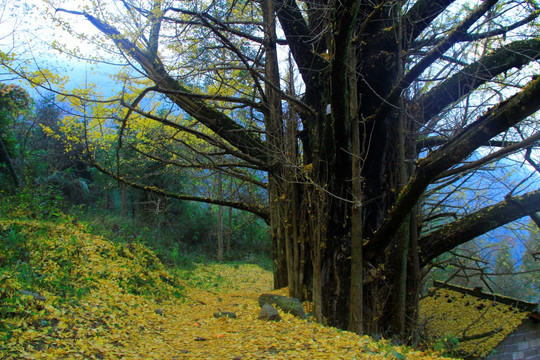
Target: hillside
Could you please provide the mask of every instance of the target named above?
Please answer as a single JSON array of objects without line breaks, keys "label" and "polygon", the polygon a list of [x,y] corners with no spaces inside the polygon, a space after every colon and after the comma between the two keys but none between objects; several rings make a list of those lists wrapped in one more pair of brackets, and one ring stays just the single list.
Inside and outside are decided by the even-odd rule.
[{"label": "hillside", "polygon": [[[393,347],[388,343],[308,322],[283,313],[281,322],[268,322],[257,319],[259,308],[256,299],[263,292],[271,291],[272,274],[252,264],[230,265],[221,264],[199,265],[195,269],[181,270],[166,269],[151,251],[137,243],[114,243],[88,233],[82,225],[68,219],[55,222],[10,219],[0,221],[0,298],[1,302],[0,359],[267,359],[356,359],[435,359],[439,357],[423,352],[416,352],[404,347]],[[234,312],[238,318],[215,318],[214,313],[220,310]]]}]

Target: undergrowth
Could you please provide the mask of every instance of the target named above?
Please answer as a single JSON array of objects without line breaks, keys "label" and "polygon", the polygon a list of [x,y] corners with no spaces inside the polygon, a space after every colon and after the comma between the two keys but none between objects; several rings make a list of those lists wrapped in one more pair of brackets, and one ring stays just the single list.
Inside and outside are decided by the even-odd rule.
[{"label": "undergrowth", "polygon": [[[182,240],[182,236],[175,227],[158,226],[160,222],[145,221],[129,216],[123,216],[113,213],[107,213],[86,207],[71,208],[69,213],[74,217],[85,223],[89,231],[94,234],[99,235],[116,242],[125,243],[137,242],[151,248],[162,262],[169,266],[184,269],[193,269],[196,264],[217,262],[215,246],[210,248],[207,244],[190,243]],[[267,270],[272,270],[272,258],[256,246],[242,246],[242,251],[236,247],[223,255],[223,262],[234,264],[256,264]]]}]

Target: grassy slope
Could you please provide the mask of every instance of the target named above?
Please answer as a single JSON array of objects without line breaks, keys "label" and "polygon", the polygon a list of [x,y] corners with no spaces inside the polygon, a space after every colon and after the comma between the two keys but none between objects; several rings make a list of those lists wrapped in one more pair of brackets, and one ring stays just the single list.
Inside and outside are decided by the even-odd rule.
[{"label": "grassy slope", "polygon": [[[31,220],[0,220],[0,318],[0,359],[291,359],[406,359],[435,359],[435,355],[392,346],[386,341],[377,341],[282,314],[282,322],[265,322],[257,319],[259,308],[256,300],[260,293],[270,291],[272,282],[271,273],[255,265],[202,265],[188,271],[166,269],[148,249],[138,244],[118,244],[90,234],[80,225],[73,224],[69,219],[50,222]],[[212,315],[219,310],[235,312],[238,318],[217,318]],[[21,294],[20,289],[36,294]],[[47,300],[36,298],[38,294]]]}]

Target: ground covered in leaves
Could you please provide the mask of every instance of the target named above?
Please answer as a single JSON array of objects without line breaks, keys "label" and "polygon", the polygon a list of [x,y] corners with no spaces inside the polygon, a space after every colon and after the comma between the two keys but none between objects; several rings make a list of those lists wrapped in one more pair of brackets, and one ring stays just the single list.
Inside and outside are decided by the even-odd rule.
[{"label": "ground covered in leaves", "polygon": [[[69,220],[51,222],[0,219],[0,359],[293,359],[435,359],[435,355],[392,346],[387,341],[375,341],[369,338],[327,327],[281,313],[281,322],[269,322],[257,319],[259,309],[257,298],[261,293],[271,291],[272,274],[252,264],[215,264],[199,265],[190,269],[166,269],[149,249],[137,243],[115,243],[88,233],[83,226]],[[236,313],[236,318],[213,316],[219,311]]]},{"label": "ground covered in leaves", "polygon": [[497,302],[492,299],[485,299],[448,289],[440,288],[433,291],[432,295],[424,298],[420,303],[420,312],[430,334],[435,338],[444,341],[447,348],[458,354],[474,358],[485,358],[492,350],[521,324],[529,315],[531,311],[521,310],[515,306]]}]

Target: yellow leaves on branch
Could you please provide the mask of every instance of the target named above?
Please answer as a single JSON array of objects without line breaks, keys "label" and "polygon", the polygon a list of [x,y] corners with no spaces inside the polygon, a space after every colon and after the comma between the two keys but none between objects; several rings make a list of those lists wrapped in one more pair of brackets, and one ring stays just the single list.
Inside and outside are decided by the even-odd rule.
[{"label": "yellow leaves on branch", "polygon": [[2,52],[4,51],[0,51],[0,63],[3,64],[8,64],[12,62],[16,57],[16,54],[12,52],[8,53]]},{"label": "yellow leaves on branch", "polygon": [[47,87],[48,86],[64,86],[67,82],[69,80],[67,76],[62,76],[45,68],[40,69],[35,71],[31,73],[27,76],[30,83],[32,87],[43,86]]}]

